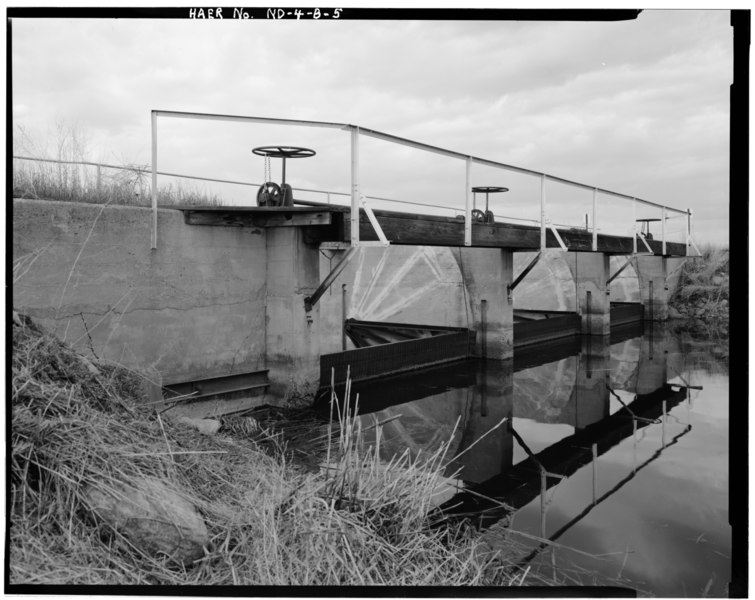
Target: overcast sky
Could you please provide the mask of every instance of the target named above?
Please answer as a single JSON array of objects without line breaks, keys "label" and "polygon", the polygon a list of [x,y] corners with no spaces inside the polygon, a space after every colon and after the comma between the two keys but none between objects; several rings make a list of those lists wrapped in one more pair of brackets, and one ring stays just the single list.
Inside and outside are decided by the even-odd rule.
[{"label": "overcast sky", "polygon": [[[74,127],[88,140],[87,152],[92,160],[150,164],[150,109],[245,115],[351,123],[465,153],[547,173],[680,208],[693,208],[696,242],[728,243],[729,87],[732,77],[732,34],[729,11],[692,10],[646,11],[635,20],[620,22],[416,21],[284,20],[16,19],[12,20],[13,124],[24,128],[53,156],[56,126]],[[276,144],[308,146],[318,150],[315,158],[289,162],[289,181],[295,186],[349,191],[349,135],[335,131],[161,119],[159,123],[160,168],[174,172],[259,182],[264,176],[263,160],[250,154],[253,146]],[[365,141],[362,147],[363,193],[443,204],[463,202],[464,162]],[[495,212],[537,217],[538,180],[475,167],[472,184],[510,186],[506,199],[496,199]],[[558,186],[548,189],[549,215],[556,222],[583,223],[592,194]],[[614,214],[613,199],[601,197],[606,213]],[[661,216],[641,211],[636,216]],[[241,188],[251,199],[254,190]]]}]

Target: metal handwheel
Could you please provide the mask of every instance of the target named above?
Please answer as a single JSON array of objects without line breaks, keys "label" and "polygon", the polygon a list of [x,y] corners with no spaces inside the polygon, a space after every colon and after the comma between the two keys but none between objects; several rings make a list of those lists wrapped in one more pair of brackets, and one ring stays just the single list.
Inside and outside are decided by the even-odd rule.
[{"label": "metal handwheel", "polygon": [[273,157],[276,158],[306,158],[316,155],[315,151],[307,148],[299,147],[277,146],[265,146],[255,148],[251,151],[256,155]]}]

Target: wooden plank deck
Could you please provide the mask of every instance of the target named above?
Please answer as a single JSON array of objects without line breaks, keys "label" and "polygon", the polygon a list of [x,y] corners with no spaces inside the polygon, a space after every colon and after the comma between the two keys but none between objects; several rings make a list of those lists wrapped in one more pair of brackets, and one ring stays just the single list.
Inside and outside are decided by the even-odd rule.
[{"label": "wooden plank deck", "polygon": [[[314,239],[321,242],[348,242],[350,238],[350,207],[307,202],[305,206],[284,207],[182,206],[171,207],[183,211],[186,224],[208,226],[243,226],[266,227],[297,226],[310,227]],[[464,246],[464,221],[458,218],[380,210],[373,210],[375,215],[388,240],[395,245]],[[472,247],[503,248],[518,251],[531,251],[540,249],[540,227],[506,223],[485,224],[474,223],[472,229]],[[568,250],[577,251],[592,251],[592,232],[578,229],[557,229]],[[609,254],[631,254],[633,250],[632,238],[598,234],[597,251]],[[366,214],[360,210],[359,234],[362,241],[378,241],[378,237]],[[666,256],[686,256],[684,243],[666,242]],[[546,231],[546,244],[547,248],[558,248],[559,244],[551,230]],[[662,242],[651,239],[648,243],[655,254],[662,255]],[[644,251],[644,244],[638,240],[638,251]]]}]

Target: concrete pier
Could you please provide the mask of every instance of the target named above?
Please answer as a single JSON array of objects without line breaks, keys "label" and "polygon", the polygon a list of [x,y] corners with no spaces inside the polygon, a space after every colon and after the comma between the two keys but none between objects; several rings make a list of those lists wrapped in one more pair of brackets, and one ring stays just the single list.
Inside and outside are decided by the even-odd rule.
[{"label": "concrete pier", "polygon": [[271,384],[270,392],[275,396],[282,396],[286,394],[314,393],[319,376],[320,337],[316,323],[319,319],[319,306],[315,305],[310,313],[305,313],[304,298],[310,295],[319,285],[319,245],[305,242],[303,228],[297,227],[268,228],[266,237],[267,265],[266,269],[265,332],[266,363]]},{"label": "concrete pier", "polygon": [[672,293],[676,288],[680,274],[681,266],[686,259],[681,257],[665,257],[657,255],[653,256],[637,256],[635,266],[638,277],[640,292],[640,299],[644,307],[644,320],[663,321],[668,319],[668,302]]},{"label": "concrete pier", "polygon": [[581,252],[576,251],[564,253],[565,259],[572,273],[576,289],[577,311],[580,315],[582,320],[582,334],[597,336],[607,336],[610,332],[610,298],[608,294],[607,280],[609,276],[609,256],[603,253]]},{"label": "concrete pier", "polygon": [[513,301],[508,300],[507,288],[513,280],[513,252],[505,250],[476,248],[461,248],[456,256],[459,263],[462,279],[467,291],[472,315],[470,327],[477,332],[475,352],[477,356],[498,360],[512,358],[514,349],[513,326]]}]

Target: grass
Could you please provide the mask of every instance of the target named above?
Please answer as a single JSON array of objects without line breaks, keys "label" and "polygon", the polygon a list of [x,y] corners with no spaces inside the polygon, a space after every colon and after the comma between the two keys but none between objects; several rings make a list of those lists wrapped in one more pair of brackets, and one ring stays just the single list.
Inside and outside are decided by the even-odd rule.
[{"label": "grass", "polygon": [[683,265],[678,287],[670,301],[671,306],[675,307],[683,316],[692,316],[706,318],[728,318],[729,290],[729,248],[707,246],[702,249],[702,258],[688,259]]},{"label": "grass", "polygon": [[[249,416],[225,417],[218,435],[206,436],[188,426],[162,417],[143,402],[141,377],[116,365],[85,359],[27,318],[14,313],[13,323],[9,583],[16,584],[347,585],[512,585],[525,580],[500,553],[491,551],[463,523],[452,529],[433,528],[430,518],[433,496],[444,487],[445,447],[421,460],[409,458],[408,452],[386,463],[379,459],[379,448],[365,447],[361,427],[343,401],[335,397],[330,420],[311,427],[311,454],[322,458],[320,467],[301,468],[294,463],[284,441],[260,421]],[[156,478],[196,506],[211,536],[202,558],[190,565],[177,565],[167,557],[140,549],[127,535],[96,520],[84,488],[113,489],[136,486],[147,478]]]},{"label": "grass", "polygon": [[[13,159],[13,197],[20,198],[136,206],[151,206],[151,179],[149,173],[149,165],[125,164],[118,169],[69,163],[94,163],[87,157],[89,153],[83,135],[74,129],[59,126],[54,150],[40,148],[22,128],[16,128],[14,135],[14,156],[26,156],[37,160]],[[219,196],[203,192],[191,184],[176,183],[159,186],[157,197],[158,204],[167,206],[179,204],[209,206],[219,206],[224,204]],[[60,162],[44,162],[45,157]]]},{"label": "grass", "polygon": [[[17,198],[64,201],[135,206],[151,206],[151,189],[147,183],[148,175],[135,166],[124,166],[121,170],[109,169],[102,169],[99,180],[93,167],[84,167],[77,165],[29,161],[14,159],[13,178],[13,196]],[[162,185],[158,190],[158,205],[168,206],[175,205],[219,206],[223,204],[222,199],[216,195],[208,195],[189,185],[179,184]]]}]

